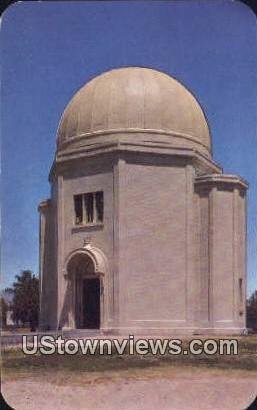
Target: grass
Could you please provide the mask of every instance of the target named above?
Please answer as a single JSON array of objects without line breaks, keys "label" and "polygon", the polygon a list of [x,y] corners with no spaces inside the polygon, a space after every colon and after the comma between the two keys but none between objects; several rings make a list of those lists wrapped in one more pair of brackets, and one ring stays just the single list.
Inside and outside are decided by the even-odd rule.
[{"label": "grass", "polygon": [[[229,372],[244,372],[245,375],[254,375],[257,369],[257,336],[249,336],[245,337],[238,337],[239,345],[239,355],[217,355],[210,356],[203,354],[196,356],[191,354],[185,355],[156,355],[148,354],[144,356],[140,355],[130,355],[127,353],[123,355],[115,354],[111,356],[97,354],[93,356],[80,354],[72,355],[45,355],[38,353],[32,356],[24,355],[21,349],[6,349],[2,351],[2,358],[3,378],[13,380],[21,377],[32,378],[44,378],[47,380],[57,380],[65,382],[65,380],[72,378],[74,382],[82,377],[84,382],[88,382],[127,377],[139,378],[171,375],[179,369],[185,370],[194,369]],[[188,347],[188,340],[184,340],[183,347]]]}]

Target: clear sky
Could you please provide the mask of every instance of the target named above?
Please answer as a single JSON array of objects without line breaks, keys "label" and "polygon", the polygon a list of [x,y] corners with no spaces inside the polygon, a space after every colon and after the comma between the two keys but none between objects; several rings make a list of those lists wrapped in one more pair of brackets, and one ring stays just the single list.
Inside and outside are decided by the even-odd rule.
[{"label": "clear sky", "polygon": [[48,174],[55,150],[55,137],[60,115],[73,94],[87,81],[94,76],[112,68],[123,66],[145,66],[164,71],[174,76],[187,86],[198,97],[208,117],[213,139],[214,159],[223,166],[225,172],[239,174],[250,182],[248,197],[248,293],[257,287],[256,222],[257,210],[256,163],[257,153],[256,116],[257,102],[256,98],[257,73],[256,16],[242,3],[224,0],[202,1],[162,1],[81,2],[19,2],[9,7],[4,13],[1,24],[1,120],[2,166],[2,287],[9,285],[16,274],[23,269],[30,269],[38,273],[38,203],[49,196]]}]

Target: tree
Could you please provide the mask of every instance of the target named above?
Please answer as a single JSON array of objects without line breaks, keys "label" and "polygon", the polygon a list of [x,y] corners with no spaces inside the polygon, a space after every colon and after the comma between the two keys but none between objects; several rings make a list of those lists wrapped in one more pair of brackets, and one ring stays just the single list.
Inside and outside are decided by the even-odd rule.
[{"label": "tree", "polygon": [[250,297],[247,301],[247,327],[252,329],[257,330],[257,289]]},{"label": "tree", "polygon": [[29,322],[31,331],[35,331],[38,324],[39,310],[39,281],[37,277],[29,270],[25,270],[21,272],[21,274],[15,276],[16,281],[13,283],[12,288],[6,289],[13,294],[13,299],[11,305],[12,313],[14,322],[17,323],[21,322],[23,324]]},{"label": "tree", "polygon": [[0,303],[1,314],[0,321],[1,319],[0,327],[2,328],[6,326],[6,318],[8,307],[8,306],[3,296],[1,296],[0,299]]}]

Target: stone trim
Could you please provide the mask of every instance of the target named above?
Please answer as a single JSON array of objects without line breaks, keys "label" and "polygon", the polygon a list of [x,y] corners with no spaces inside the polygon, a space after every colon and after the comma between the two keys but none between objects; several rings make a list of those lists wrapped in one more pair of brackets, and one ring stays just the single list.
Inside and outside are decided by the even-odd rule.
[{"label": "stone trim", "polygon": [[51,199],[48,199],[41,201],[38,206],[38,211],[40,212],[44,212],[44,210],[45,210],[51,206]]},{"label": "stone trim", "polygon": [[50,182],[58,175],[60,165],[66,163],[71,163],[71,161],[75,161],[86,158],[94,158],[103,155],[112,155],[117,158],[121,154],[130,153],[144,154],[172,156],[180,158],[181,157],[192,161],[195,168],[200,170],[196,173],[204,174],[204,177],[211,172],[212,172],[218,175],[222,172],[222,167],[209,157],[205,155],[198,150],[187,147],[178,147],[165,143],[142,142],[118,141],[110,141],[79,148],[65,152],[60,151],[53,162],[49,175],[49,180]]},{"label": "stone trim", "polygon": [[87,244],[82,248],[76,249],[69,253],[69,254],[66,258],[64,264],[64,276],[67,277],[68,275],[68,265],[72,258],[77,255],[85,255],[89,257],[92,261],[94,266],[94,273],[96,274],[105,275],[108,269],[107,266],[107,260],[105,256],[101,250],[88,244]]},{"label": "stone trim", "polygon": [[239,185],[243,190],[247,189],[249,185],[247,181],[240,177],[236,175],[224,174],[209,174],[211,175],[206,175],[200,176],[195,178],[195,185],[200,186],[205,184],[208,185],[208,184],[211,186],[219,184],[225,184],[229,185],[230,184],[234,186],[235,185]]},{"label": "stone trim", "polygon": [[85,139],[83,138],[89,139],[100,136],[104,135],[117,134],[122,134],[122,135],[126,134],[137,133],[148,134],[165,135],[173,137],[177,137],[189,140],[198,143],[206,149],[211,153],[211,149],[210,149],[209,145],[205,144],[198,138],[189,134],[185,134],[180,132],[164,130],[162,129],[150,129],[144,128],[146,129],[136,128],[119,128],[115,129],[105,130],[101,130],[90,132],[72,136],[65,139],[59,140],[58,139],[57,144],[58,150],[60,147],[64,147],[75,141],[79,141]]}]

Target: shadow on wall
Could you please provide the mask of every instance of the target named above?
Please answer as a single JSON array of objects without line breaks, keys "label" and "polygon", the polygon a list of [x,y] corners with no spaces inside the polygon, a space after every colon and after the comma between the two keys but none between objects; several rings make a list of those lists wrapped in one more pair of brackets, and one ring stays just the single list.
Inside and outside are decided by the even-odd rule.
[{"label": "shadow on wall", "polygon": [[70,280],[68,280],[64,297],[64,300],[60,316],[58,325],[58,329],[61,330],[63,327],[68,325],[68,317],[71,306],[72,288],[72,281]]}]

